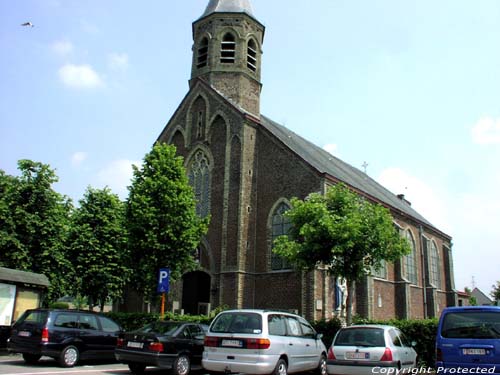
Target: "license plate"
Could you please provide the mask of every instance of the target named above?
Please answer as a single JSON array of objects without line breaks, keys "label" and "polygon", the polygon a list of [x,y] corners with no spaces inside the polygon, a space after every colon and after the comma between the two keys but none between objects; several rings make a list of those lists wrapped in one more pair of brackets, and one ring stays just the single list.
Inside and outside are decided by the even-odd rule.
[{"label": "license plate", "polygon": [[224,339],[226,340],[222,340],[221,346],[226,347],[236,347],[240,348],[243,347],[243,344],[241,340],[230,340]]},{"label": "license plate", "polygon": [[475,349],[469,348],[467,349],[463,349],[463,354],[466,355],[486,355],[486,350],[484,349]]},{"label": "license plate", "polygon": [[346,359],[369,359],[370,357],[370,353],[360,352],[346,352]]},{"label": "license plate", "polygon": [[142,349],[144,344],[139,342],[128,341],[127,346],[133,348],[137,348]]},{"label": "license plate", "polygon": [[18,334],[18,336],[25,337],[29,337],[31,336],[31,332],[27,331],[19,331]]}]

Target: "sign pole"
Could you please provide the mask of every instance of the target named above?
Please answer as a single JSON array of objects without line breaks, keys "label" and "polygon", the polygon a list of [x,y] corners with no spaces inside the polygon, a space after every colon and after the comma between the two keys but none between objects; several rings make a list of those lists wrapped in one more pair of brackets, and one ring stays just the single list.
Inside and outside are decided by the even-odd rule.
[{"label": "sign pole", "polygon": [[164,319],[165,309],[165,303],[166,297],[166,293],[162,293],[161,302],[161,319]]}]

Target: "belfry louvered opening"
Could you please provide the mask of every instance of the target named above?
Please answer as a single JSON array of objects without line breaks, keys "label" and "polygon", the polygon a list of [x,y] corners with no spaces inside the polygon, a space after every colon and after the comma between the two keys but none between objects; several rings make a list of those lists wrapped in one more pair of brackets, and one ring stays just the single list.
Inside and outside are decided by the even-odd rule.
[{"label": "belfry louvered opening", "polygon": [[203,38],[200,43],[199,46],[197,53],[197,68],[201,68],[207,66],[208,60],[208,40],[207,38]]},{"label": "belfry louvered opening", "polygon": [[247,50],[247,67],[251,70],[255,72],[257,69],[257,47],[255,42],[252,38],[248,41]]},{"label": "belfry louvered opening", "polygon": [[236,43],[234,35],[230,33],[226,33],[223,38],[221,45],[221,63],[234,63],[235,61],[236,49]]}]

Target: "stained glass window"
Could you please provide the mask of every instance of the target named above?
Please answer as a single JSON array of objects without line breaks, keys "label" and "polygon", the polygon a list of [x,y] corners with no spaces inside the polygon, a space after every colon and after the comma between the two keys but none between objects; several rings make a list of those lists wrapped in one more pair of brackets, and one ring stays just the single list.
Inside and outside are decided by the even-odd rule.
[{"label": "stained glass window", "polygon": [[435,242],[431,240],[430,251],[430,280],[432,284],[438,288],[442,287],[441,286],[441,280],[439,255],[437,247]]},{"label": "stained glass window", "polygon": [[206,156],[202,151],[198,151],[194,156],[188,168],[188,177],[191,185],[194,191],[196,202],[196,212],[201,217],[205,217],[209,214],[210,206],[210,181],[209,162]]},{"label": "stained glass window", "polygon": [[[288,234],[289,230],[291,226],[291,222],[284,214],[290,207],[285,203],[281,203],[275,210],[272,216],[271,231],[272,247],[274,247],[274,240],[280,236]],[[291,267],[289,263],[282,257],[278,255],[271,251],[271,269],[274,270],[290,269]]]},{"label": "stained glass window", "polygon": [[409,243],[411,248],[411,253],[404,257],[404,275],[408,281],[409,281],[413,284],[417,285],[417,273],[416,250],[416,246],[414,238],[410,230],[406,230],[405,236]]}]

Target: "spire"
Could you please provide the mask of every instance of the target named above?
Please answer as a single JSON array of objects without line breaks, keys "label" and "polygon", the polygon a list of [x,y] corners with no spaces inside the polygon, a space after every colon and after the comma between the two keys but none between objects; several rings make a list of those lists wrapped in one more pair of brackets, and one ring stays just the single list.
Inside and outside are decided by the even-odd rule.
[{"label": "spire", "polygon": [[206,9],[201,18],[205,17],[213,13],[220,13],[224,12],[229,13],[245,13],[254,18],[254,17],[250,0],[210,0],[210,1]]}]

